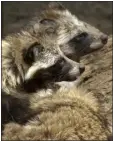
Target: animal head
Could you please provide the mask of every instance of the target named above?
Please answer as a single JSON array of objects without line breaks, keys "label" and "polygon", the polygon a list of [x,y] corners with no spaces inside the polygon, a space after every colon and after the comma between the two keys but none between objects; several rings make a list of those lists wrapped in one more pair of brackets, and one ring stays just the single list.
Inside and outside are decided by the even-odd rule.
[{"label": "animal head", "polygon": [[72,59],[76,61],[79,61],[81,56],[85,55],[97,49],[101,48],[107,43],[108,37],[108,36],[89,24],[85,22],[80,20],[67,9],[59,3],[57,2],[50,2],[49,6],[47,7],[45,11],[44,11],[39,15],[35,17],[33,21],[31,21],[31,27],[29,28],[32,34],[45,46],[55,44],[59,45],[61,49],[65,54],[67,56]]},{"label": "animal head", "polygon": [[24,52],[23,56],[24,62],[31,66],[30,67],[25,75],[24,87],[28,92],[32,92],[38,88],[49,88],[50,85],[60,82],[64,81],[65,83],[67,82],[76,81],[79,76],[83,73],[85,69],[83,65],[68,58],[61,50],[58,44],[55,44],[51,46],[45,46],[36,42],[28,48],[27,52]]},{"label": "animal head", "polygon": [[76,80],[84,71],[84,66],[83,66],[79,63],[72,60],[65,56],[65,55],[60,48],[58,44],[54,44],[46,45],[41,42],[38,41],[28,33],[27,32],[23,32],[23,33],[7,37],[6,38],[2,43],[2,75],[3,73],[2,80],[2,89],[6,92],[11,94],[10,90],[19,89],[24,87],[24,90],[28,92],[34,92],[38,89],[41,88],[48,88],[48,84],[53,86],[56,82],[67,81],[76,81]]}]

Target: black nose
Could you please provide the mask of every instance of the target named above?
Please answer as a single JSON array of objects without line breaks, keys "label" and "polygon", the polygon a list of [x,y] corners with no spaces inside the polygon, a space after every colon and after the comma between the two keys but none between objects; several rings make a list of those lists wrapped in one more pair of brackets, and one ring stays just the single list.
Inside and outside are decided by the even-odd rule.
[{"label": "black nose", "polygon": [[103,44],[106,44],[108,40],[108,36],[105,34],[103,34],[103,36],[102,34],[100,38]]},{"label": "black nose", "polygon": [[85,70],[85,66],[84,65],[80,65],[79,70],[80,70],[80,74],[82,74]]}]

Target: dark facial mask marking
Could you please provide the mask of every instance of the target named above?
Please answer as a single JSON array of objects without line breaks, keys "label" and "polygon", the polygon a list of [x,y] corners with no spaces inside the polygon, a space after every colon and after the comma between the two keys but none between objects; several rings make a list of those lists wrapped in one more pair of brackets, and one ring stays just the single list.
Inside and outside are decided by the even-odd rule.
[{"label": "dark facial mask marking", "polygon": [[33,65],[32,64],[35,60],[35,58],[37,58],[39,54],[39,53],[43,51],[43,46],[39,45],[41,44],[35,43],[31,45],[28,49],[24,49],[23,52],[23,58],[25,62],[29,65]]}]

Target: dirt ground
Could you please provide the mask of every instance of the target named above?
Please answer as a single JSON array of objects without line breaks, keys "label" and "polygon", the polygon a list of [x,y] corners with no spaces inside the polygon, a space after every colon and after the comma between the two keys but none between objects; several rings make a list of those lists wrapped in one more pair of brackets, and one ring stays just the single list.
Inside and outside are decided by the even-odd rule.
[{"label": "dirt ground", "polygon": [[[82,83],[83,86],[90,91],[92,91],[95,95],[104,105],[107,110],[110,106],[111,108],[112,100],[112,40],[111,37],[107,45],[103,48],[82,58],[82,62],[86,65],[86,70],[82,77],[83,80]],[[81,19],[95,26],[101,30],[109,35],[112,34],[112,2],[62,2],[62,3]],[[46,6],[48,2],[2,2],[2,37],[8,34],[9,33],[18,31],[22,26],[28,22],[30,18],[44,7],[45,4]]]},{"label": "dirt ground", "polygon": [[83,73],[82,80],[82,84],[87,90],[92,91],[99,100],[105,106],[106,110],[112,106],[112,37],[109,37],[108,44],[101,49],[95,52],[83,57],[81,62],[85,64],[85,68],[86,68],[85,72]]}]

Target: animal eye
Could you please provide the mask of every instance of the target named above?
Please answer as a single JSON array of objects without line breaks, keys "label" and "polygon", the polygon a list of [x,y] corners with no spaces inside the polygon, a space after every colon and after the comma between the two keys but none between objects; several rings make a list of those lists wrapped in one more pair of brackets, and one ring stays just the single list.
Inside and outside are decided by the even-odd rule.
[{"label": "animal eye", "polygon": [[88,35],[88,33],[84,32],[83,32],[77,36],[76,39],[77,41],[81,41],[85,39]]},{"label": "animal eye", "polygon": [[26,63],[30,65],[32,65],[33,61],[34,63],[36,59],[39,55],[39,52],[40,54],[43,50],[44,49],[43,46],[37,43],[35,43],[31,45],[27,50],[25,48],[23,51],[23,58]]}]

